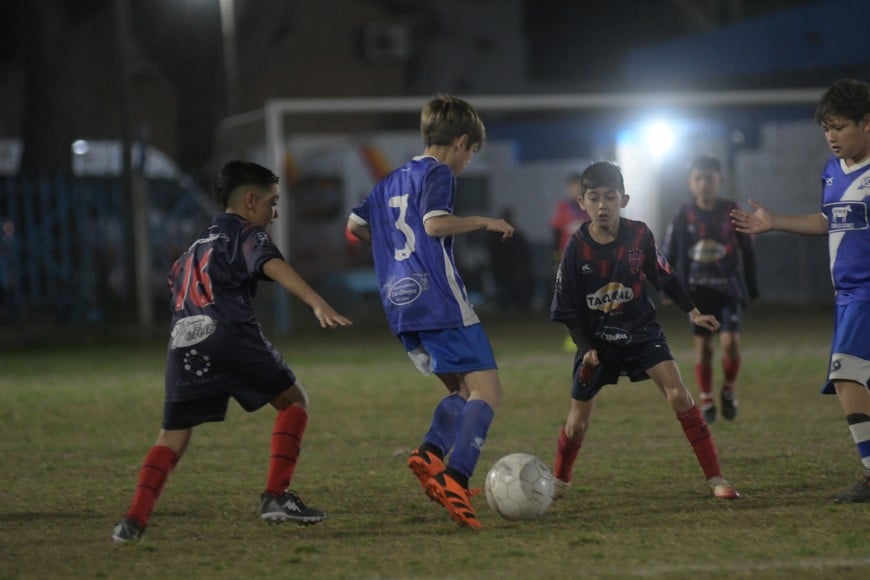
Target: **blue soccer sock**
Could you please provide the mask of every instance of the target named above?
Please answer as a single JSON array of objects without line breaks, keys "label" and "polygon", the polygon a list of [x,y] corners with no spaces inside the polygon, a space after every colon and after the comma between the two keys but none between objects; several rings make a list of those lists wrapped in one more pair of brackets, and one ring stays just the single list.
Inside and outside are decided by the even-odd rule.
[{"label": "blue soccer sock", "polygon": [[439,403],[434,412],[431,425],[423,440],[425,446],[439,450],[439,456],[443,459],[453,448],[457,432],[457,425],[467,401],[455,393],[442,399]]},{"label": "blue soccer sock", "polygon": [[458,472],[467,478],[470,478],[475,468],[487,435],[488,430],[494,416],[494,412],[491,406],[483,400],[475,399],[467,402],[462,412],[458,427],[454,449],[449,459],[448,468],[452,471]]}]

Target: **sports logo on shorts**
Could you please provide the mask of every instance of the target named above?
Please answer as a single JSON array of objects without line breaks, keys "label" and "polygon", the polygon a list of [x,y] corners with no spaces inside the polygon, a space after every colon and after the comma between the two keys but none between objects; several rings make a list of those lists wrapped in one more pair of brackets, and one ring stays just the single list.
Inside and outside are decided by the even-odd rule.
[{"label": "sports logo on shorts", "polygon": [[205,340],[215,332],[216,328],[216,323],[212,318],[206,315],[195,315],[179,319],[174,326],[171,332],[170,348],[175,349],[188,347],[199,343]]}]

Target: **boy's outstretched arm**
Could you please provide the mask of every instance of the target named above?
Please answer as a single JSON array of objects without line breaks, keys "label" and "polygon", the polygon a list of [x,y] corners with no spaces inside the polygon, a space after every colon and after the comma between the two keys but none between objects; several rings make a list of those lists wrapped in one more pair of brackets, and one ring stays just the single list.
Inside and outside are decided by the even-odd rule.
[{"label": "boy's outstretched arm", "polygon": [[429,217],[424,223],[424,228],[427,234],[432,237],[441,237],[466,233],[479,230],[484,230],[502,234],[502,239],[510,238],[516,229],[503,219],[480,216],[472,216],[462,217],[450,214]]},{"label": "boy's outstretched arm", "polygon": [[339,314],[286,262],[278,258],[274,258],[263,264],[263,271],[268,277],[277,282],[288,291],[310,307],[323,328],[334,328],[338,326],[347,326],[352,324],[351,320]]},{"label": "boy's outstretched arm", "polygon": [[739,208],[731,211],[730,217],[737,230],[742,233],[757,234],[775,230],[799,234],[814,235],[823,235],[828,233],[828,220],[822,213],[789,216],[776,214],[761,204],[749,199],[748,204],[755,210],[751,212]]}]

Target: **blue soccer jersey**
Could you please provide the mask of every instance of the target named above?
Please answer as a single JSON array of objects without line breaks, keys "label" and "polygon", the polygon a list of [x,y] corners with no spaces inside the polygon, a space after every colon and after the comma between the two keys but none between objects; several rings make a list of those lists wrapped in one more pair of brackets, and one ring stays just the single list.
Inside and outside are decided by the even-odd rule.
[{"label": "blue soccer jersey", "polygon": [[822,173],[822,210],[828,221],[829,244],[831,275],[836,294],[836,303],[840,305],[870,301],[870,251],[870,160],[848,167],[841,159],[831,156]]},{"label": "blue soccer jersey", "polygon": [[656,320],[655,307],[647,291],[647,281],[656,289],[674,293],[673,298],[679,303],[685,291],[679,283],[664,256],[658,250],[652,233],[643,222],[620,218],[619,232],[615,240],[606,244],[597,243],[588,233],[589,223],[583,224],[572,237],[565,251],[558,271],[550,318],[580,329],[593,343],[616,345],[642,344],[665,339],[660,326]]},{"label": "blue soccer jersey", "polygon": [[380,287],[380,295],[392,332],[397,335],[403,332],[455,328],[476,324],[480,321],[468,299],[466,289],[457,270],[453,254],[453,236],[431,237],[425,232],[424,223],[429,218],[452,214],[453,210],[456,180],[449,168],[431,156],[420,156],[413,159],[378,183],[360,205],[352,210],[350,219],[370,228],[374,264]]}]

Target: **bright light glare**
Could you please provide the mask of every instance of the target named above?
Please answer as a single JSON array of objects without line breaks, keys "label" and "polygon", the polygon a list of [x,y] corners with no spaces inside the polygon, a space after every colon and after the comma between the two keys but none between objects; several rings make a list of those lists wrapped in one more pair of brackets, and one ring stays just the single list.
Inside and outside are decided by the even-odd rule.
[{"label": "bright light glare", "polygon": [[661,120],[651,122],[644,127],[642,132],[644,145],[650,153],[655,157],[660,158],[667,154],[674,146],[675,136],[673,128],[666,122]]},{"label": "bright light glare", "polygon": [[86,155],[89,149],[89,143],[85,140],[77,140],[72,143],[71,149],[73,153],[77,155]]}]

